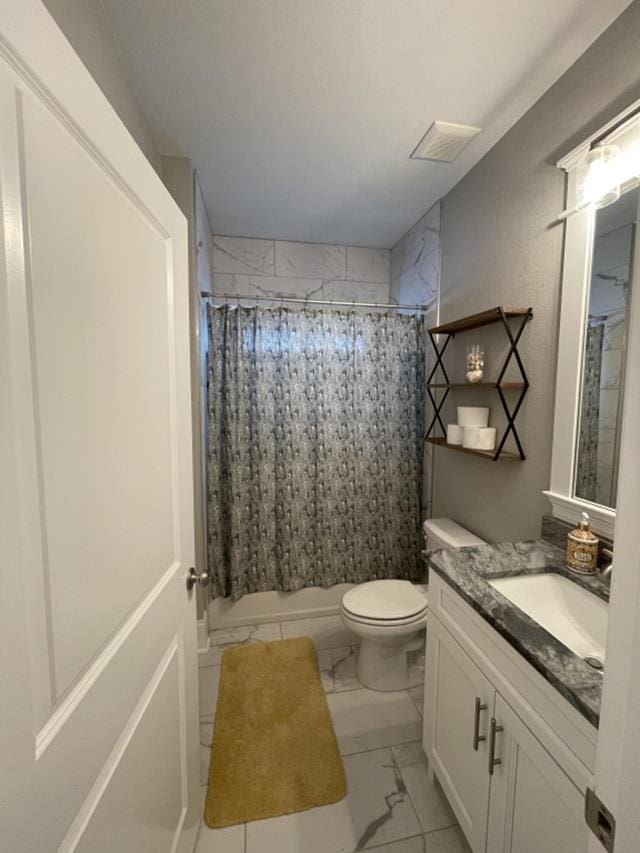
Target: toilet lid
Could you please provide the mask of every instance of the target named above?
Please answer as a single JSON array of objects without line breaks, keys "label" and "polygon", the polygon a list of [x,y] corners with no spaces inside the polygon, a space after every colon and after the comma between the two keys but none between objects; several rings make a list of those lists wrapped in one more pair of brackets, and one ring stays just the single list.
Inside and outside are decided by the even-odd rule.
[{"label": "toilet lid", "polygon": [[419,613],[427,607],[427,599],[423,592],[408,581],[398,580],[377,580],[362,584],[350,590],[343,596],[342,603],[345,609],[355,615],[371,619],[389,620],[406,618]]}]

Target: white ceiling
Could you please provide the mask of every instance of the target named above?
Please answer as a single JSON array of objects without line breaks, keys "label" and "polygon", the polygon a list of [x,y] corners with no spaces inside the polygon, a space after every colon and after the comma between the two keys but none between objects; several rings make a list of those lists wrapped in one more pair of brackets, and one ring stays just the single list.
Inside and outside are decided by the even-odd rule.
[{"label": "white ceiling", "polygon": [[[390,248],[427,209],[448,191],[629,4],[628,0],[265,0],[104,0],[135,85],[162,153],[188,155],[199,172],[215,233]],[[454,165],[409,160],[410,152],[434,119],[482,126],[483,130]]]}]

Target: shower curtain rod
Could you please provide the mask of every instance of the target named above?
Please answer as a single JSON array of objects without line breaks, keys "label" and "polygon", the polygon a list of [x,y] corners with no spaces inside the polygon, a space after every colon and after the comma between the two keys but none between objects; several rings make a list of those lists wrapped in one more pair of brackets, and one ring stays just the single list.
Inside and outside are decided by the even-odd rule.
[{"label": "shower curtain rod", "polygon": [[200,296],[204,298],[220,299],[240,302],[240,300],[298,303],[308,305],[331,305],[343,307],[360,307],[425,311],[427,310],[427,306],[422,304],[399,304],[372,302],[325,300],[285,297],[265,296],[221,293],[217,294],[205,291],[201,291]]}]

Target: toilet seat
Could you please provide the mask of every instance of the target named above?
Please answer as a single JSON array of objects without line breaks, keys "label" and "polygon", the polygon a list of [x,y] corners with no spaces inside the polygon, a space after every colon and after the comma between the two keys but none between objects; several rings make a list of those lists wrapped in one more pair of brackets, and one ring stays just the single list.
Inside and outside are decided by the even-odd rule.
[{"label": "toilet seat", "polygon": [[364,624],[391,625],[403,625],[421,621],[427,609],[427,598],[423,591],[408,581],[400,580],[377,580],[362,584],[348,591],[342,598],[342,607],[346,615]]},{"label": "toilet seat", "polygon": [[404,626],[409,627],[415,625],[417,629],[423,626],[426,622],[427,606],[425,605],[423,610],[411,616],[402,619],[388,620],[375,619],[359,616],[352,613],[343,606],[341,609],[343,617],[351,622],[383,629],[386,627],[390,628],[397,627],[399,628]]}]

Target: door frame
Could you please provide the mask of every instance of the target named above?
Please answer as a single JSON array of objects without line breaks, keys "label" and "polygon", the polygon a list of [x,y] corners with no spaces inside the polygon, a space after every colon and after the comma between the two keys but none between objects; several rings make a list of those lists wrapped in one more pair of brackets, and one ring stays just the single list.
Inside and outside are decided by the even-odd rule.
[{"label": "door frame", "polygon": [[[615,530],[615,564],[612,575],[607,642],[607,657],[603,685],[599,732],[596,756],[595,791],[616,819],[615,850],[621,853],[636,849],[640,832],[640,739],[639,735],[640,681],[640,540],[637,521],[640,517],[640,440],[637,433],[640,420],[640,252],[635,251],[633,268],[628,331],[624,407],[622,425],[618,495]],[[589,853],[602,853],[603,847],[595,836],[590,835]],[[640,215],[640,206],[635,221]]]}]

